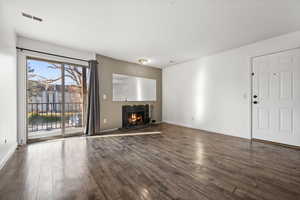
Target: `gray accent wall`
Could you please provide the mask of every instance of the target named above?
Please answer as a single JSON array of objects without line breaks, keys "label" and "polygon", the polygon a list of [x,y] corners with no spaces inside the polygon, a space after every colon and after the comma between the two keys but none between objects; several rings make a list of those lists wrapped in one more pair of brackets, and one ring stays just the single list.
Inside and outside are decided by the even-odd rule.
[{"label": "gray accent wall", "polygon": [[[122,128],[122,105],[129,105],[152,104],[153,108],[152,115],[153,113],[152,119],[158,121],[156,122],[161,122],[162,118],[162,69],[146,66],[144,66],[133,63],[126,62],[99,55],[96,55],[97,61],[99,62],[100,94],[100,107],[101,131],[105,130],[117,128]],[[147,78],[154,79],[157,81],[157,102],[112,102],[112,74],[114,73],[128,75]],[[103,95],[106,95],[106,99],[103,98]],[[104,119],[106,119],[106,123],[104,123]]]}]

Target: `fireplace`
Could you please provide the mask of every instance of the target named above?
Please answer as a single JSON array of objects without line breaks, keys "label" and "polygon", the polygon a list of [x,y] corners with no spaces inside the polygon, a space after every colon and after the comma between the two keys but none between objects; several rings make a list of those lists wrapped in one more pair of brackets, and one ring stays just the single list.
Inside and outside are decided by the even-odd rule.
[{"label": "fireplace", "polygon": [[137,128],[141,128],[146,126],[149,125],[150,120],[149,115],[149,105],[147,104],[145,105],[134,105],[132,106],[128,105],[124,105],[122,108],[122,128],[126,129]]}]

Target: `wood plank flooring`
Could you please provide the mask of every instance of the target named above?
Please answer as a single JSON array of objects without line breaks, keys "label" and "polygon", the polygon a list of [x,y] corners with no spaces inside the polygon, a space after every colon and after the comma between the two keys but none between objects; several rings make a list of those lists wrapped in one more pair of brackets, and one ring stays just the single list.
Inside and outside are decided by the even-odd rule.
[{"label": "wood plank flooring", "polygon": [[251,144],[248,140],[164,124],[160,124],[155,130],[163,131],[161,135],[149,135],[80,139],[70,138],[63,140],[31,144],[25,147],[19,148],[0,173],[0,199],[7,200],[14,199],[49,199],[53,200],[60,199],[140,200],[223,200],[228,199],[233,200],[250,199],[277,200],[300,200],[300,151],[283,147],[255,142]]}]

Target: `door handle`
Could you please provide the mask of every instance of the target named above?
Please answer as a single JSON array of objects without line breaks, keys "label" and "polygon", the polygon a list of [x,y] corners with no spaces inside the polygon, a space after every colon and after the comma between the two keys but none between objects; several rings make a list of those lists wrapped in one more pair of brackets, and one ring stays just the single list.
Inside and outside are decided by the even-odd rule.
[{"label": "door handle", "polygon": [[254,94],[253,98],[257,98],[259,96],[255,95]]},{"label": "door handle", "polygon": [[253,104],[258,104],[258,101],[253,101]]}]

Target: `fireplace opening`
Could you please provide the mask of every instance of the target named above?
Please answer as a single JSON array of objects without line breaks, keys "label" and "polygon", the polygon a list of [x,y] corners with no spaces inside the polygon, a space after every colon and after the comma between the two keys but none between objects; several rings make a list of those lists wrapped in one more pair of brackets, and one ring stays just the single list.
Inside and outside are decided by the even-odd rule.
[{"label": "fireplace opening", "polygon": [[128,129],[133,128],[140,128],[149,125],[150,120],[149,115],[149,106],[148,104],[146,105],[137,105],[131,106],[127,105],[122,107],[122,128]]},{"label": "fireplace opening", "polygon": [[128,123],[132,125],[144,124],[143,123],[143,114],[141,113],[131,113],[130,115],[129,113],[128,119]]}]

